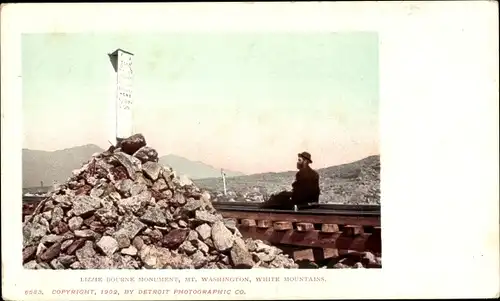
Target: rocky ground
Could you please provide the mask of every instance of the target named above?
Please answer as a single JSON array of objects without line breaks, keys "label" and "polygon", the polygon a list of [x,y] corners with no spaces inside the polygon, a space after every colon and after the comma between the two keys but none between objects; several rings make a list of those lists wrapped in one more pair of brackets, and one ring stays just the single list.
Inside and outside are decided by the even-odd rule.
[{"label": "rocky ground", "polygon": [[224,219],[213,207],[210,193],[203,191],[187,178],[177,176],[173,169],[159,165],[157,152],[147,145],[144,136],[137,134],[123,141],[119,148],[111,148],[104,152],[95,154],[64,183],[56,187],[48,194],[49,198],[39,204],[32,215],[26,216],[23,225],[23,266],[28,269],[182,269],[281,268],[356,268],[367,267],[377,261],[372,255],[358,256],[356,260],[338,259],[321,264],[309,263],[299,265],[280,249],[259,240],[244,239],[232,221]]},{"label": "rocky ground", "polygon": [[[320,188],[321,190],[320,201],[322,203],[361,204],[380,204],[380,160],[379,156],[371,156],[362,160],[347,164],[319,169],[317,171],[320,177]],[[214,201],[261,202],[268,199],[272,194],[285,190],[291,190],[291,185],[294,180],[295,175],[295,171],[279,173],[268,173],[245,176],[226,178],[227,190],[227,196],[223,192],[223,183],[221,178],[194,180],[197,186],[210,192],[211,196]]]},{"label": "rocky ground", "polygon": [[235,224],[223,218],[213,207],[208,193],[204,193],[188,179],[177,177],[172,169],[158,165],[158,152],[147,146],[144,136],[137,134],[123,141],[120,147],[96,154],[80,170],[75,170],[69,180],[51,192],[48,201],[40,203],[33,215],[26,217],[23,226],[23,265],[29,269],[147,269],[240,268],[298,268],[297,264],[278,248],[250,239],[243,239]]}]

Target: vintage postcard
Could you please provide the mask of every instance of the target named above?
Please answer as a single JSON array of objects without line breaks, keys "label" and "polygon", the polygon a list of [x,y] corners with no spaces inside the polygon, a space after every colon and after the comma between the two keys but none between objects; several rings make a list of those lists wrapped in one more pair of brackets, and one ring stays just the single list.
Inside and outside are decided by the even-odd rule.
[{"label": "vintage postcard", "polygon": [[[492,126],[498,119],[498,76],[488,68],[498,63],[498,37],[493,3],[364,3],[278,3],[90,5],[8,5],[2,7],[2,255],[4,298],[19,300],[179,300],[452,297],[498,297],[498,171],[497,167],[498,129]],[[475,197],[475,212],[485,213],[467,224],[476,229],[467,246],[458,242],[463,233],[453,228],[472,207],[466,200]],[[476,163],[459,163],[484,174],[483,181],[463,180],[450,158],[466,154]],[[451,146],[461,134],[472,146],[467,151]],[[430,249],[447,254],[436,264]],[[476,195],[466,191],[465,183],[476,186]],[[449,185],[459,185],[461,192],[452,192]],[[441,23],[445,12],[450,23]]]}]

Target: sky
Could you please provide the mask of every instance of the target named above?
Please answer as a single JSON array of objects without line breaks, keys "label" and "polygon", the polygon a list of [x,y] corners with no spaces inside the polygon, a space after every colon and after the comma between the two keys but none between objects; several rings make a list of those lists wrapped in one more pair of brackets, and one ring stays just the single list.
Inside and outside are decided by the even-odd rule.
[{"label": "sky", "polygon": [[149,145],[157,150],[160,155],[174,154],[222,168],[247,173],[294,170],[298,152],[309,151],[312,155],[314,169],[351,162],[379,153],[379,80],[378,37],[376,32],[260,33],[188,33],[108,34],[73,33],[69,34],[27,34],[22,37],[23,148],[52,151],[87,144],[95,144],[103,148],[109,147],[110,104],[114,101],[112,96],[113,82],[110,76],[111,64],[107,55],[119,48],[133,53],[133,131],[144,135]]}]

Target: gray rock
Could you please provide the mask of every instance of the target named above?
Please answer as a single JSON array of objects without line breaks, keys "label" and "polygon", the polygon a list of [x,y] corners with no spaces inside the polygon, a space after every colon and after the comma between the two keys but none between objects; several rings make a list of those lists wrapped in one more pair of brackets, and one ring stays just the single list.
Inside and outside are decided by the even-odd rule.
[{"label": "gray rock", "polygon": [[233,219],[224,219],[223,221],[225,226],[234,233],[237,228],[236,221]]},{"label": "gray rock", "polygon": [[131,136],[121,141],[119,146],[124,153],[131,155],[135,154],[136,152],[147,145],[145,138],[142,134],[138,133]]},{"label": "gray rock", "polygon": [[30,261],[24,264],[23,267],[26,269],[35,269],[37,265],[37,262],[35,260],[31,260],[33,261]]},{"label": "gray rock", "polygon": [[377,264],[376,256],[373,253],[369,252],[365,252],[363,255],[361,262],[367,265],[372,264]]},{"label": "gray rock", "polygon": [[200,251],[198,249],[192,256],[192,263],[194,267],[194,268],[199,269],[206,265],[209,261],[205,255]]},{"label": "gray rock", "polygon": [[82,247],[85,243],[86,239],[82,238],[80,238],[76,240],[67,248],[66,252],[69,256],[70,255],[74,254],[76,250]]},{"label": "gray rock", "polygon": [[39,223],[35,223],[31,222],[33,223],[28,223],[23,226],[23,245],[24,247],[38,243],[43,236],[46,235],[49,230],[49,226],[47,225],[43,225]]},{"label": "gray rock", "polygon": [[76,251],[76,257],[81,264],[82,267],[86,269],[98,269],[100,266],[100,258],[96,252],[93,243],[90,241],[86,241],[84,246]]},{"label": "gray rock", "polygon": [[131,242],[130,238],[124,233],[119,233],[118,235],[114,234],[113,233],[113,237],[116,239],[118,246],[118,248],[121,249],[126,248],[130,246]]},{"label": "gray rock", "polygon": [[46,250],[40,255],[40,260],[45,261],[50,261],[55,258],[60,254],[61,250],[61,244],[60,242],[56,242]]},{"label": "gray rock", "polygon": [[167,221],[162,211],[159,207],[151,207],[146,210],[146,212],[141,216],[140,220],[144,222],[149,224],[158,225],[163,225],[167,224]]},{"label": "gray rock", "polygon": [[354,264],[354,268],[359,269],[363,269],[364,267],[362,263],[361,262],[357,262]]},{"label": "gray rock", "polygon": [[145,246],[138,253],[139,257],[143,263],[145,268],[152,269],[165,268],[167,264],[171,261],[171,252],[167,249],[159,247],[151,246]]},{"label": "gray rock", "polygon": [[182,252],[183,252],[188,255],[191,255],[198,250],[196,248],[190,241],[186,240],[179,246],[179,250]]},{"label": "gray rock", "polygon": [[149,269],[154,268],[166,268],[179,269],[194,268],[193,263],[191,259],[187,257],[174,252],[172,252],[165,248],[150,246],[146,246],[139,252],[139,256],[145,267]]},{"label": "gray rock", "polygon": [[124,179],[116,182],[115,187],[119,193],[120,192],[122,195],[126,195],[129,194],[131,189],[133,185],[133,181],[129,179]]},{"label": "gray rock", "polygon": [[200,240],[197,240],[192,244],[196,247],[206,255],[209,253],[209,249],[208,245],[204,243],[204,242]]},{"label": "gray rock", "polygon": [[36,256],[39,256],[44,253],[47,249],[47,248],[44,244],[40,243],[39,243],[36,249]]},{"label": "gray rock", "polygon": [[121,152],[115,152],[113,155],[118,161],[126,170],[129,178],[136,181],[137,176],[136,178],[137,165],[135,161],[136,160],[140,162],[138,159],[131,156],[125,153]]},{"label": "gray rock", "polygon": [[161,166],[161,165],[155,162],[148,161],[142,165],[142,169],[145,175],[149,177],[151,180],[156,181],[158,178],[162,167]]},{"label": "gray rock", "polygon": [[160,192],[165,190],[169,188],[168,187],[164,179],[162,178],[161,178],[157,180],[153,183],[152,189]]},{"label": "gray rock", "polygon": [[149,238],[150,236],[153,242],[157,242],[162,240],[163,236],[162,232],[158,229],[153,229],[149,234]]},{"label": "gray rock", "polygon": [[53,195],[52,198],[52,200],[56,203],[67,206],[70,206],[71,204],[71,199],[69,195]]},{"label": "gray rock", "polygon": [[187,222],[183,220],[179,220],[178,223],[181,228],[185,228],[189,225],[188,224]]},{"label": "gray rock", "polygon": [[234,240],[234,238],[231,232],[224,226],[223,222],[219,221],[216,221],[212,227],[211,236],[212,239],[215,247],[218,251],[225,251],[229,249],[233,246]]},{"label": "gray rock", "polygon": [[170,206],[168,202],[166,201],[168,200],[162,199],[164,200],[160,200],[156,202],[156,206],[157,206],[162,209],[165,210],[167,210],[169,207]]},{"label": "gray rock", "polygon": [[52,268],[57,270],[64,269],[65,269],[65,266],[56,258],[57,259],[53,259],[50,263],[50,264]]},{"label": "gray rock", "polygon": [[46,211],[42,213],[42,215],[45,219],[50,220],[51,220],[52,216],[52,211]]},{"label": "gray rock", "polygon": [[97,186],[93,188],[92,188],[90,192],[90,196],[96,198],[101,198],[103,195],[105,191],[105,189],[101,186]]},{"label": "gray rock", "polygon": [[152,148],[147,146],[143,146],[132,155],[137,158],[143,163],[150,161],[154,162],[158,162],[158,155],[157,151]]},{"label": "gray rock", "polygon": [[184,206],[183,209],[188,212],[194,211],[203,206],[204,204],[202,200],[200,199],[197,200],[197,199],[190,198]]},{"label": "gray rock", "polygon": [[191,186],[195,184],[185,175],[183,175],[179,177],[179,183],[181,187],[187,186]]},{"label": "gray rock", "polygon": [[141,203],[147,204],[153,206],[155,206],[155,202],[152,196],[152,194],[149,190],[145,190],[136,196],[139,198],[139,199]]},{"label": "gray rock", "polygon": [[177,205],[184,206],[182,205],[186,204],[186,200],[183,194],[176,192],[173,197],[173,202],[179,204]]},{"label": "gray rock", "polygon": [[73,231],[80,229],[83,224],[83,218],[79,217],[80,216],[76,216],[69,219],[68,224],[70,230]]},{"label": "gray rock", "polygon": [[135,237],[132,242],[133,246],[139,251],[143,248],[144,244],[143,240],[139,237]]},{"label": "gray rock", "polygon": [[175,249],[179,247],[184,241],[187,237],[189,232],[189,230],[185,229],[175,229],[173,230],[168,232],[163,238],[163,245],[168,248],[171,249]]},{"label": "gray rock", "polygon": [[138,262],[128,255],[123,255],[116,253],[111,257],[105,257],[101,258],[101,268],[104,269],[137,269],[140,267],[139,266]]},{"label": "gray rock", "polygon": [[111,226],[116,224],[118,220],[118,214],[115,208],[111,207],[112,208],[102,208],[97,210],[95,214],[96,218],[105,226]]},{"label": "gray rock", "polygon": [[252,259],[252,255],[248,251],[244,242],[241,238],[235,238],[234,243],[231,249],[230,254],[231,260],[236,268],[251,268],[254,264],[253,260]]},{"label": "gray rock", "polygon": [[73,209],[72,207],[73,213],[74,215],[79,216],[92,212],[100,208],[101,204],[100,199],[92,197],[85,195],[80,195],[75,198],[75,199],[73,203]]},{"label": "gray rock", "polygon": [[76,230],[74,231],[75,237],[82,238],[91,238],[96,236],[96,233],[93,231],[89,229],[86,229],[82,230]]},{"label": "gray rock", "polygon": [[37,223],[38,223],[48,228],[50,228],[50,225],[48,221],[44,218],[40,216],[38,219],[35,215],[34,221],[32,222]]},{"label": "gray rock", "polygon": [[298,268],[298,265],[290,258],[289,258],[285,255],[282,254],[277,256],[276,257],[273,261],[270,262],[269,267],[274,268]]},{"label": "gray rock", "polygon": [[269,254],[260,252],[258,253],[254,253],[253,256],[256,262],[257,261],[269,262],[275,259],[276,255],[274,254]]},{"label": "gray rock", "polygon": [[211,236],[211,227],[207,224],[205,223],[201,225],[197,227],[196,226],[196,231],[197,231],[202,240],[205,240]]},{"label": "gray rock", "polygon": [[178,229],[180,228],[178,224],[176,223],[178,222],[172,221],[174,222],[170,222],[168,225],[172,228],[174,229]]},{"label": "gray rock", "polygon": [[[151,180],[145,176],[144,175],[143,173],[137,173],[137,179],[134,183],[133,187],[136,186],[135,190],[136,189],[140,186],[144,187],[144,189],[147,189],[147,187],[152,187],[153,184]],[[131,190],[131,194],[133,190],[133,188],[132,187]],[[139,193],[141,192],[140,190]]]},{"label": "gray rock", "polygon": [[193,230],[190,230],[186,238],[187,241],[194,241],[198,240],[199,236],[198,232]]},{"label": "gray rock", "polygon": [[98,241],[97,245],[102,252],[108,256],[112,256],[117,249],[118,251],[118,242],[112,237],[108,236],[104,236]]},{"label": "gray rock", "polygon": [[144,184],[134,183],[131,188],[130,190],[130,194],[133,196],[134,196],[138,195],[147,190],[147,186]]},{"label": "gray rock", "polygon": [[199,221],[210,223],[214,223],[221,220],[220,219],[218,216],[217,216],[208,212],[197,210],[195,214],[195,219]]},{"label": "gray rock", "polygon": [[145,228],[146,228],[146,225],[140,221],[140,220],[133,216],[128,216],[118,225],[117,230],[114,234],[115,238],[121,234],[125,234],[128,238],[132,240],[139,232]]},{"label": "gray rock", "polygon": [[210,201],[211,199],[210,193],[206,191],[205,190],[202,194],[202,199],[205,201]]},{"label": "gray rock", "polygon": [[23,259],[23,263],[25,263],[30,260],[34,258],[36,254],[37,248],[36,246],[30,246],[26,248],[25,248],[22,253]]},{"label": "gray rock", "polygon": [[127,248],[125,248],[121,250],[121,254],[133,256],[137,255],[138,251],[134,246],[130,246]]},{"label": "gray rock", "polygon": [[72,263],[73,264],[76,260],[76,257],[73,255],[63,255],[58,258],[58,259],[61,264],[66,267],[70,267]]},{"label": "gray rock", "polygon": [[75,241],[72,239],[68,240],[67,240],[62,243],[61,248],[62,251],[64,251]]},{"label": "gray rock", "polygon": [[82,264],[80,262],[76,261],[70,265],[70,268],[73,269],[80,269],[82,268]]},{"label": "gray rock", "polygon": [[48,235],[43,237],[40,242],[43,244],[51,244],[57,242],[62,242],[63,238],[63,236],[51,234]]},{"label": "gray rock", "polygon": [[126,211],[129,211],[133,213],[137,213],[141,207],[141,199],[137,196],[134,196],[120,200],[117,206],[122,208]]}]

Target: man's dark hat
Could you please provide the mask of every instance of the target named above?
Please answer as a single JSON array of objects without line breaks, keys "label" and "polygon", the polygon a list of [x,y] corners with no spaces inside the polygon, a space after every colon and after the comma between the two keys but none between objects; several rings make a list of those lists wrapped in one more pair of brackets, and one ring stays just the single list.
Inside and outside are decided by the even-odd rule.
[{"label": "man's dark hat", "polygon": [[313,163],[313,162],[311,158],[311,154],[307,152],[301,152],[303,153],[299,153],[298,156],[303,158],[307,160],[311,163]]}]

